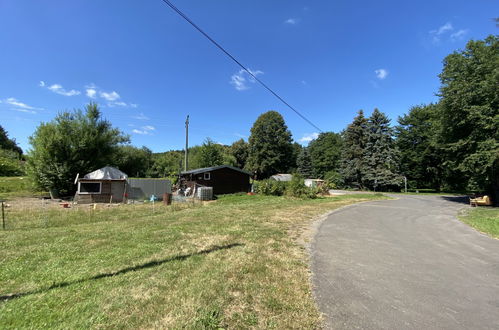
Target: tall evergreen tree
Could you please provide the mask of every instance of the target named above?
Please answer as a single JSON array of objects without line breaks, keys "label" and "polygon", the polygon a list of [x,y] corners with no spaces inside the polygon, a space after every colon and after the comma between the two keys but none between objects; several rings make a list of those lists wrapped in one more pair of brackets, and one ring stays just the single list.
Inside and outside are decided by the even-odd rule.
[{"label": "tall evergreen tree", "polygon": [[499,195],[499,57],[499,36],[489,36],[485,40],[469,41],[464,50],[451,54],[445,58],[443,71],[440,75],[441,85],[440,91],[441,123],[440,141],[445,152],[445,160],[446,180],[452,189],[466,189],[484,191],[488,190]]},{"label": "tall evergreen tree", "polygon": [[301,152],[300,153],[297,158],[297,172],[303,176],[305,178],[310,178],[314,175],[313,174],[312,160],[309,152],[309,148],[302,148]]},{"label": "tall evergreen tree", "polygon": [[358,114],[350,125],[346,129],[343,133],[343,148],[341,156],[341,174],[345,186],[349,187],[353,187],[361,189],[365,188],[364,179],[367,170],[367,166],[365,157],[368,131],[367,130],[367,120],[364,115],[363,110],[359,110]]},{"label": "tall evergreen tree", "polygon": [[408,113],[398,118],[399,125],[395,128],[396,134],[396,145],[400,152],[400,172],[408,178],[408,185],[412,188],[431,188],[439,190],[442,183],[442,156],[436,140],[439,127],[438,116],[438,104],[431,104],[412,107]]},{"label": "tall evergreen tree", "polygon": [[342,147],[342,140],[341,135],[333,132],[325,132],[319,134],[318,138],[310,142],[309,147],[310,154],[312,161],[313,175],[318,178],[325,178],[327,172],[339,172]]},{"label": "tall evergreen tree", "polygon": [[288,171],[292,162],[293,151],[291,134],[287,127],[283,118],[277,111],[268,111],[258,117],[251,129],[251,135],[249,139],[249,154],[247,162],[247,169],[256,174],[257,178],[266,178],[276,173]]},{"label": "tall evergreen tree", "polygon": [[364,179],[370,189],[389,190],[401,186],[401,177],[398,173],[398,153],[393,140],[393,131],[390,125],[390,121],[386,115],[375,108],[368,121],[367,130],[367,141],[365,151],[366,170]]}]

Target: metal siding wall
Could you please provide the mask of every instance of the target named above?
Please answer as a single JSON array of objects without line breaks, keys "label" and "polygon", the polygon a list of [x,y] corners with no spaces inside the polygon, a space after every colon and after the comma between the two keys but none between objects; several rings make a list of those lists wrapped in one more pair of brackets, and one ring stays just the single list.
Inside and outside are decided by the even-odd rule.
[{"label": "metal siding wall", "polygon": [[128,193],[128,198],[137,200],[138,199],[149,199],[153,195],[154,195],[161,200],[164,193],[171,193],[171,182],[168,180],[158,180],[150,179],[152,180],[144,179],[128,179],[128,185],[127,189]]}]

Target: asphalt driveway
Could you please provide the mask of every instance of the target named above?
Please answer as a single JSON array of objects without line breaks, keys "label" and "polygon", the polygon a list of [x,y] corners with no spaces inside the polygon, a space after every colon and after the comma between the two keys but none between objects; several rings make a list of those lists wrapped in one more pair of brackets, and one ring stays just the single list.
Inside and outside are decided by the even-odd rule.
[{"label": "asphalt driveway", "polygon": [[397,196],[397,200],[370,202],[348,207],[330,215],[320,226],[312,246],[312,264],[314,291],[320,309],[324,314],[327,328],[337,329],[499,329],[499,241],[479,233],[456,219],[457,210],[467,205],[458,202],[459,199],[434,196]]}]

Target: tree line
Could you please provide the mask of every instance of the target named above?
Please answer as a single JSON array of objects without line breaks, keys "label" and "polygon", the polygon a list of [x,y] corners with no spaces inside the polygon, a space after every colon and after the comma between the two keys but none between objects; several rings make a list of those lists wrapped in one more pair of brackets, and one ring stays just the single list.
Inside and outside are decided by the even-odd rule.
[{"label": "tree line", "polygon": [[[243,168],[253,173],[256,180],[264,179],[276,173],[298,173],[307,178],[320,178],[339,188],[348,188],[392,191],[402,189],[405,177],[410,189],[423,189],[485,192],[497,192],[499,185],[499,53],[497,36],[490,36],[483,40],[469,41],[465,49],[448,55],[443,62],[443,69],[439,76],[441,83],[438,103],[415,105],[392,126],[391,121],[384,113],[375,108],[368,118],[361,109],[350,124],[341,132],[323,132],[306,147],[294,142],[282,116],[277,111],[269,111],[259,116],[251,128],[251,134],[248,140],[241,139],[229,145],[221,145],[207,138],[202,145],[189,148],[189,168],[194,168],[227,165]],[[41,124],[30,138],[32,148],[28,154],[26,170],[40,187],[47,189],[57,188],[63,193],[71,193],[74,189],[72,182],[76,173],[86,173],[106,165],[116,166],[131,176],[175,178],[182,168],[184,150],[173,150],[162,153],[154,153],[146,147],[139,148],[129,145],[130,138],[102,118],[97,105],[90,103],[85,111],[63,112],[50,122]],[[2,128],[0,132],[1,149],[22,155],[16,144],[12,144]]]}]

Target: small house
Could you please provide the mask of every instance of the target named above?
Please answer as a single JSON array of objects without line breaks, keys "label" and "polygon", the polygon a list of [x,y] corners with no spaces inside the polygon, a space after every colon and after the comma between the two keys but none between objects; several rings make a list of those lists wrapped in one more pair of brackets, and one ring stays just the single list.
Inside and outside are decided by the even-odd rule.
[{"label": "small house", "polygon": [[213,194],[228,194],[240,192],[250,192],[250,179],[252,175],[250,172],[228,165],[218,166],[205,168],[201,168],[183,172],[181,174],[181,179],[186,182],[187,186],[192,187],[196,184],[199,185],[213,188]]},{"label": "small house", "polygon": [[82,178],[77,178],[77,186],[76,200],[80,203],[116,203],[123,202],[126,197],[127,175],[114,167],[107,166],[87,174]]},{"label": "small house", "polygon": [[319,179],[305,179],[304,182],[305,186],[314,188],[319,187],[321,187],[324,183],[326,181]]},{"label": "small house", "polygon": [[293,174],[275,174],[277,175],[272,175],[270,178],[271,180],[287,182],[291,181],[293,176],[291,175]]}]

